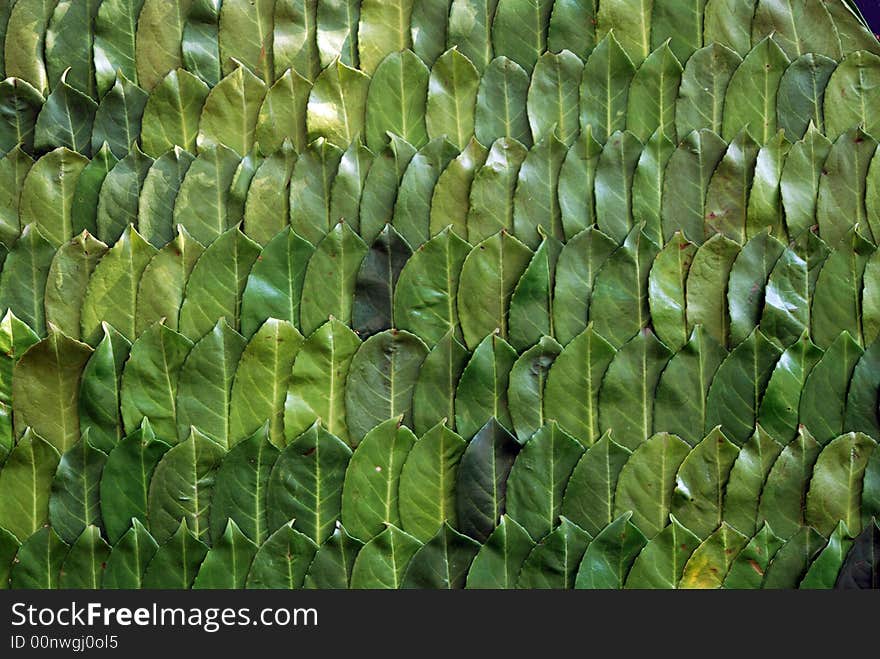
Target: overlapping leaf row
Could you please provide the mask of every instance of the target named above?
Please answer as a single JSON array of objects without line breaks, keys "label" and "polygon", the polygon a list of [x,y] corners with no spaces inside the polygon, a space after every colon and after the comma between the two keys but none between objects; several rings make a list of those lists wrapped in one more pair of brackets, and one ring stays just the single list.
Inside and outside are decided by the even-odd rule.
[{"label": "overlapping leaf row", "polygon": [[[3,534],[6,554],[18,556],[12,584],[49,586],[63,573],[67,585],[190,585],[274,585],[346,586],[411,585],[462,585],[478,540],[486,541],[466,579],[469,585],[573,586],[579,586],[718,585],[748,535],[756,533],[725,580],[727,586],[796,586],[810,564],[805,586],[833,585],[856,526],[866,528],[840,573],[840,583],[870,584],[876,577],[876,482],[874,440],[877,419],[873,338],[877,330],[873,239],[877,236],[876,102],[868,80],[878,74],[877,43],[842,3],[784,7],[759,2],[753,16],[724,16],[724,3],[707,3],[703,39],[691,42],[680,27],[703,19],[674,3],[654,3],[652,16],[600,2],[596,34],[568,28],[588,24],[593,12],[576,3],[452,2],[390,8],[378,2],[309,5],[298,15],[292,2],[261,6],[226,0],[216,34],[216,11],[201,2],[168,29],[149,0],[141,5],[65,3],[37,24],[34,59],[14,48],[6,70],[21,79],[4,82],[3,175],[12,193],[3,201],[3,240],[12,250],[0,281],[2,304],[20,314],[4,320],[3,421],[5,517],[21,538],[51,520],[23,545]],[[675,466],[675,489],[660,503],[609,483],[598,523],[566,510],[562,492],[595,491],[601,482],[588,470],[572,488],[559,457],[614,455],[635,475],[672,483],[656,466],[688,443],[697,447]],[[438,445],[456,483],[444,509],[419,530],[402,509],[426,507],[426,494],[410,484],[394,520],[389,505],[407,448]],[[309,513],[308,468],[325,454],[338,476],[346,443],[357,445],[338,511]],[[275,520],[232,514],[272,473],[289,488]],[[784,485],[774,485],[769,456],[761,478],[722,477],[725,448],[742,445],[742,469],[756,471],[754,454],[779,456]],[[163,545],[160,551],[145,526],[96,511],[129,498],[131,474],[141,473],[142,502],[128,501]],[[339,518],[367,547],[338,530],[316,554],[302,525],[332,525]],[[45,4],[18,0],[8,24],[16,39]],[[767,506],[789,511],[791,526],[758,528]],[[116,523],[110,582],[99,567]],[[509,502],[494,461],[513,467]],[[502,96],[512,99],[513,122],[492,114]],[[811,440],[800,421],[827,447],[813,468]],[[240,486],[211,490],[212,478],[225,474]],[[714,442],[717,479],[703,478]],[[530,460],[542,461],[549,479],[535,481]],[[519,544],[522,560],[497,555]],[[449,6],[447,38],[435,38]],[[264,250],[232,228],[239,221]],[[287,455],[292,465],[256,468]],[[417,443],[397,414],[424,436]],[[306,45],[292,58],[291,35]],[[44,69],[41,25],[48,25]],[[802,465],[800,481],[785,460]],[[589,494],[570,498],[589,507]]]},{"label": "overlapping leaf row", "polygon": [[[0,578],[17,588],[238,588],[245,587],[632,588],[783,588],[878,587],[880,536],[880,452],[868,436],[851,432],[822,445],[803,428],[785,448],[760,429],[740,448],[715,429],[693,447],[674,435],[660,432],[631,451],[606,435],[588,448],[553,422],[540,428],[523,446],[493,418],[469,442],[440,423],[418,438],[395,418],[373,428],[354,451],[317,423],[281,450],[273,445],[266,427],[228,449],[195,429],[174,447],[157,438],[148,421],[105,453],[87,436],[63,454],[28,429],[0,476],[7,531],[0,531]],[[37,518],[47,511],[51,527]]]}]

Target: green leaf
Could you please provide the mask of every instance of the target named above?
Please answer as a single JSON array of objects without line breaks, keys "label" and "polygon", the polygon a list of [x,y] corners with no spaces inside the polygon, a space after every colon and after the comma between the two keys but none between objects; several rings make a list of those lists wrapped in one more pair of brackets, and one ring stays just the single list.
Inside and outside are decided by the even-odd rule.
[{"label": "green leaf", "polygon": [[661,374],[672,354],[670,350],[656,338],[651,330],[645,328],[617,350],[604,375],[599,393],[599,424],[602,431],[612,429],[620,442],[630,450],[634,450],[651,435],[654,425],[653,420],[654,394]]},{"label": "green leaf", "polygon": [[266,85],[245,66],[240,64],[237,68],[226,76],[211,90],[206,99],[202,110],[197,141],[200,150],[223,144],[242,156],[250,152],[253,146],[258,114],[267,91]]},{"label": "green leaf", "polygon": [[456,527],[455,490],[459,463],[467,445],[461,437],[439,422],[414,443],[400,472],[398,505],[401,524],[406,531],[422,542],[427,542],[446,521]]},{"label": "green leaf", "polygon": [[159,322],[145,331],[132,345],[130,356],[124,368],[120,393],[120,404],[125,431],[130,434],[139,426],[144,418],[148,418],[155,429],[157,437],[174,444],[177,436],[176,413],[177,382],[180,369],[192,346],[190,340]]},{"label": "green leaf", "polygon": [[[72,85],[94,99],[97,95],[95,80],[93,58],[94,22],[100,5],[100,1],[93,0],[86,2],[58,2],[47,27],[45,46],[45,61],[50,87],[54,88],[68,67],[71,68],[69,80]],[[3,21],[5,30],[9,7]]]},{"label": "green leaf", "polygon": [[787,540],[804,524],[804,509],[807,487],[813,471],[813,467],[822,448],[802,425],[798,430],[798,436],[787,445],[775,462],[766,480],[761,496],[759,508],[758,523],[766,521],[772,525],[776,534]]},{"label": "green leaf", "polygon": [[400,416],[378,424],[365,436],[352,456],[345,474],[345,483],[342,489],[342,522],[353,535],[365,541],[376,536],[388,525],[398,526],[400,522],[398,487],[404,463],[417,438],[406,426],[402,426]]},{"label": "green leaf", "polygon": [[182,56],[181,49],[185,25],[192,0],[186,0],[172,4],[173,11],[169,12],[169,7],[164,0],[144,0],[143,6],[139,15],[135,43],[135,60],[139,84],[148,91],[153,89],[169,73],[182,65]]},{"label": "green leaf", "polygon": [[500,517],[505,511],[507,479],[520,447],[513,436],[494,419],[490,419],[469,443],[463,455],[459,466],[456,493],[456,505],[459,530],[481,542],[485,542],[497,525]]},{"label": "green leaf", "polygon": [[728,284],[728,300],[730,319],[730,345],[738,345],[758,326],[764,302],[764,290],[772,270],[785,249],[785,245],[765,230],[750,239],[736,257],[730,269]]},{"label": "green leaf", "polygon": [[507,138],[500,138],[493,143],[484,163],[476,173],[471,187],[466,222],[468,240],[474,244],[482,241],[500,230],[513,230],[515,190],[519,171],[528,154],[522,144]]},{"label": "green leaf", "polygon": [[535,545],[527,532],[517,522],[507,515],[502,515],[496,528],[481,547],[471,564],[467,577],[466,588],[471,589],[511,589],[515,588],[520,569]]},{"label": "green leaf", "polygon": [[754,140],[748,131],[744,128],[735,137],[728,146],[727,151],[712,175],[706,192],[705,207],[705,219],[703,233],[707,238],[717,233],[721,233],[731,240],[744,243],[748,225],[749,195],[755,173],[755,167],[760,147]]},{"label": "green leaf", "polygon": [[4,529],[0,529],[0,590],[5,590],[9,588],[9,579],[16,555],[19,550],[20,544],[17,538],[10,532]]},{"label": "green leaf", "polygon": [[880,436],[880,418],[876,402],[876,393],[880,388],[880,342],[874,341],[858,361],[852,373],[848,388],[843,429],[859,431],[874,437]]},{"label": "green leaf", "polygon": [[466,345],[473,349],[486,336],[498,329],[502,338],[507,337],[507,307],[515,286],[532,256],[532,251],[507,232],[502,231],[487,238],[475,247],[463,262],[459,281],[458,312]]},{"label": "green leaf", "polygon": [[460,270],[471,247],[453,231],[446,229],[420,246],[406,263],[400,273],[394,295],[394,317],[396,325],[417,335],[430,345],[437,342],[450,331],[458,331],[458,310],[456,304]]},{"label": "green leaf", "polygon": [[601,271],[611,253],[617,248],[617,244],[597,229],[588,228],[568,240],[560,253],[556,268],[553,295],[553,308],[552,325],[557,339],[561,344],[566,345],[587,327],[591,299],[597,273]]},{"label": "green leaf", "polygon": [[597,223],[599,229],[619,244],[623,243],[633,228],[631,192],[634,172],[642,152],[642,144],[632,133],[616,131],[609,136],[598,162],[595,178],[595,199]]},{"label": "green leaf", "polygon": [[270,473],[278,458],[279,452],[270,442],[265,425],[250,436],[235,444],[224,457],[216,473],[209,517],[211,537],[220,538],[229,521],[248,538],[259,545],[268,537],[268,488]]},{"label": "green leaf", "polygon": [[351,573],[350,589],[397,589],[401,586],[407,565],[421,545],[419,541],[392,525],[388,525],[384,531],[365,544],[356,557]]},{"label": "green leaf", "polygon": [[517,589],[569,589],[574,588],[581,560],[592,538],[587,532],[563,517],[558,527],[539,541],[524,562],[517,583]]},{"label": "green leaf", "polygon": [[120,441],[109,453],[102,472],[100,486],[101,512],[107,537],[114,546],[120,543],[124,544],[132,532],[129,528],[133,522],[135,533],[129,542],[142,543],[146,534],[152,544],[152,538],[140,525],[147,522],[149,485],[155,468],[162,457],[171,447],[164,442],[156,439],[149,421],[145,420],[141,427]]},{"label": "green leaf", "polygon": [[857,226],[868,240],[876,239],[868,222],[865,204],[867,172],[878,144],[876,140],[858,128],[842,133],[834,143],[822,168],[822,175],[819,181],[816,209],[816,219],[822,239],[833,246],[841,242],[850,228]]},{"label": "green leaf", "polygon": [[274,0],[261,0],[254,2],[242,0],[227,0],[221,4],[219,18],[219,50],[223,73],[228,75],[235,67],[235,61],[240,62],[269,85],[274,81],[273,52],[273,22]]},{"label": "green leaf", "polygon": [[532,75],[527,102],[528,119],[532,135],[536,143],[543,141],[550,133],[556,135],[566,146],[570,146],[578,135],[579,117],[579,107],[578,102],[583,68],[583,64],[577,56],[567,50],[558,54],[547,52],[539,58]]},{"label": "green leaf", "polygon": [[411,159],[407,168],[401,179],[400,186],[394,209],[392,223],[411,247],[417,248],[430,238],[430,219],[433,190],[441,173],[458,153],[456,148],[444,138],[438,138],[428,143]]},{"label": "green leaf", "polygon": [[727,353],[711,336],[705,333],[702,325],[696,325],[693,330],[688,341],[670,360],[660,376],[655,392],[653,416],[655,428],[664,428],[678,435],[694,447],[703,437],[702,429],[706,427],[706,400],[712,379]]},{"label": "green leaf", "polygon": [[651,28],[652,0],[639,0],[636,4],[623,0],[606,0],[604,4],[600,4],[597,14],[597,39],[602,39],[613,30],[621,45],[632,61],[638,65],[649,55],[651,48]]},{"label": "green leaf", "polygon": [[554,3],[550,0],[499,0],[492,21],[492,44],[495,55],[509,57],[527,71],[531,72],[542,53],[547,49],[547,28]]},{"label": "green leaf", "polygon": [[542,538],[553,531],[560,513],[564,491],[574,468],[584,452],[584,447],[575,439],[561,430],[555,422],[550,422],[532,436],[517,457],[508,479],[507,510],[512,517],[519,520],[532,537]]},{"label": "green leaf", "polygon": [[81,316],[81,332],[84,339],[91,343],[97,343],[102,333],[101,322],[108,322],[129,341],[136,339],[136,301],[139,282],[142,274],[158,250],[148,243],[129,225],[118,240],[99,262],[92,273],[83,301]]},{"label": "green leaf", "polygon": [[730,328],[729,305],[727,293],[727,285],[730,273],[740,249],[738,244],[721,234],[716,234],[704,243],[697,251],[688,274],[686,285],[686,304],[687,318],[689,326],[702,325],[707,334],[722,346],[727,346]]},{"label": "green leaf", "polygon": [[113,85],[119,71],[129,80],[137,82],[136,57],[136,37],[138,17],[145,0],[102,0],[95,19],[94,36],[94,64],[98,95],[103,96]]},{"label": "green leaf", "polygon": [[353,69],[338,61],[326,68],[317,78],[309,96],[307,115],[308,139],[313,140],[323,137],[330,143],[343,149],[347,148],[356,136],[364,132],[364,112],[367,102],[370,77],[359,70]]},{"label": "green leaf", "polygon": [[239,589],[244,587],[252,561],[258,550],[258,546],[242,533],[234,521],[230,519],[222,535],[217,534],[217,540],[212,548],[208,552],[200,567],[193,585],[193,589]]},{"label": "green leaf", "polygon": [[862,50],[858,50],[847,55],[832,74],[825,89],[824,102],[825,134],[832,142],[855,126],[861,126],[865,133],[876,134],[880,131],[880,115],[875,110],[878,103],[878,84],[880,80],[877,68],[880,58],[877,54]]},{"label": "green leaf", "polygon": [[510,345],[496,334],[490,334],[478,344],[462,373],[456,389],[455,402],[455,426],[459,434],[466,439],[470,440],[490,418],[496,419],[500,425],[509,428],[513,427],[507,400],[507,394],[510,371],[517,357],[516,352]]},{"label": "green leaf", "polygon": [[366,244],[343,222],[339,222],[317,245],[314,254],[309,261],[305,274],[300,307],[301,326],[304,333],[309,334],[316,330],[331,316],[345,322],[350,322],[357,275],[361,263],[368,250]]},{"label": "green leaf", "polygon": [[55,254],[49,269],[45,293],[45,305],[46,321],[53,324],[70,337],[79,339],[80,327],[80,312],[89,279],[98,262],[107,251],[107,246],[84,230],[83,233],[61,246]]},{"label": "green leaf", "polygon": [[341,220],[331,215],[332,187],[344,152],[321,137],[311,144],[300,154],[291,174],[289,203],[290,213],[290,224],[295,231],[315,245]]},{"label": "green leaf", "polygon": [[0,117],[0,150],[5,153],[11,151],[20,143],[23,151],[33,155],[34,147],[34,131],[36,120],[44,102],[41,93],[26,81],[11,76],[0,82],[0,107],[3,111]]},{"label": "green leaf", "polygon": [[179,441],[184,441],[190,432],[190,427],[196,427],[226,449],[231,445],[229,412],[233,379],[246,341],[221,318],[213,329],[196,342],[186,358],[179,373],[176,407],[178,435]]},{"label": "green leaf", "polygon": [[584,3],[577,0],[554,0],[549,22],[547,40],[549,50],[556,52],[566,49],[570,50],[583,59],[590,51],[596,42],[595,33],[596,22],[595,17],[597,8],[594,3]]},{"label": "green leaf", "polygon": [[232,386],[229,407],[229,444],[233,445],[256,432],[268,418],[269,421],[269,435],[271,443],[279,447],[284,445],[283,422],[284,403],[295,358],[304,339],[289,322],[270,317],[251,338],[241,355]]},{"label": "green leaf", "polygon": [[397,51],[402,51],[411,47],[410,24],[410,17],[413,10],[413,1],[409,0],[393,5],[389,5],[378,0],[363,0],[361,4],[357,40],[360,68],[366,73],[372,76],[386,56]]},{"label": "green leaf", "polygon": [[427,136],[432,139],[443,136],[459,149],[464,149],[474,135],[476,106],[481,78],[474,64],[454,46],[438,57],[431,70],[427,88],[426,119]]},{"label": "green leaf", "polygon": [[294,589],[302,586],[308,568],[318,548],[310,539],[292,528],[291,523],[285,523],[263,543],[254,558],[247,578],[246,587],[250,589]]},{"label": "green leaf", "polygon": [[420,367],[418,377],[413,390],[413,427],[416,432],[424,434],[437,423],[443,423],[453,429],[455,425],[454,399],[459,380],[470,354],[455,337],[451,329],[438,341],[425,358]]},{"label": "green leaf", "polygon": [[[33,164],[33,160],[18,146],[16,146],[0,160],[0,242],[7,247],[11,247],[21,232],[21,225],[19,215],[20,199],[23,183]],[[92,169],[99,169],[100,161],[96,155]],[[78,189],[81,184],[78,180]],[[77,195],[76,200],[81,200]],[[82,199],[83,204],[87,203]]]},{"label": "green leaf", "polygon": [[865,527],[869,526],[869,522],[872,517],[877,517],[880,510],[880,451],[874,450],[866,465],[861,500],[862,518],[862,525]]},{"label": "green leaf", "polygon": [[17,0],[11,7],[6,30],[5,69],[5,76],[20,78],[42,91],[46,91],[48,87],[48,80],[44,58],[46,31],[54,10],[57,3],[49,0]]},{"label": "green leaf", "polygon": [[11,311],[21,318],[23,322],[32,327],[38,335],[44,335],[46,330],[45,321],[44,296],[52,261],[56,252],[56,248],[45,239],[35,224],[28,224],[25,228],[10,252],[0,275],[0,307]]},{"label": "green leaf", "polygon": [[850,533],[844,522],[840,521],[829,537],[828,543],[811,564],[798,586],[799,589],[830,589],[834,587],[841,568],[853,543],[855,535]]},{"label": "green leaf", "polygon": [[632,510],[632,522],[650,540],[667,525],[676,486],[676,475],[680,466],[691,450],[688,444],[676,436],[661,432],[652,436],[637,447],[620,471],[614,498],[615,516]]},{"label": "green leaf", "polygon": [[574,240],[575,236],[593,225],[595,221],[594,183],[598,162],[603,147],[594,139],[592,126],[588,125],[569,150],[560,168],[557,189],[561,221],[565,237],[570,241]]},{"label": "green leaf", "polygon": [[[557,239],[549,236],[543,238],[528,266],[521,276],[511,297],[508,318],[511,344],[518,350],[525,350],[539,341],[542,337],[554,334],[552,325],[553,313],[552,286],[556,264],[562,245]],[[539,234],[543,236],[543,230],[539,229]]]},{"label": "green leaf", "polygon": [[826,539],[812,528],[806,527],[801,527],[794,536],[790,538],[786,544],[777,551],[766,571],[761,585],[762,589],[771,589],[775,590],[796,588],[805,574],[809,566],[826,545]]},{"label": "green leaf", "polygon": [[[484,73],[493,56],[492,20],[496,11],[498,0],[452,0],[450,8],[447,26],[447,46],[455,45],[466,56],[472,61],[480,72]],[[490,142],[480,139],[485,144]]]},{"label": "green leaf", "polygon": [[673,589],[677,587],[687,561],[700,543],[700,539],[671,514],[670,524],[646,544],[643,550],[638,554],[626,579],[625,587],[629,589]]},{"label": "green leaf", "polygon": [[433,537],[426,541],[424,545],[417,550],[408,564],[400,588],[451,589],[464,588],[471,563],[481,547],[479,543],[457,532],[448,523],[444,523]]},{"label": "green leaf", "polygon": [[352,313],[352,327],[359,335],[365,338],[396,326],[393,315],[393,303],[394,293],[401,271],[412,254],[410,247],[389,223],[383,230],[370,247],[360,266],[355,286]]},{"label": "green leaf", "polygon": [[241,315],[241,301],[248,275],[260,252],[259,246],[234,227],[223,234],[206,249],[194,266],[186,286],[186,290],[180,312],[180,332],[192,340],[200,338],[210,330],[219,318],[224,318],[233,329],[238,329]]},{"label": "green leaf", "polygon": [[688,342],[689,330],[686,316],[685,293],[688,272],[697,250],[697,246],[689,241],[678,231],[658,254],[651,267],[648,285],[648,298],[653,327],[659,339],[672,350],[678,351]]},{"label": "green leaf", "polygon": [[319,3],[317,9],[317,47],[319,52],[321,67],[327,67],[337,56],[347,66],[358,67],[358,26],[360,14],[360,2],[356,0],[331,0]]},{"label": "green leaf", "polygon": [[374,152],[383,148],[389,142],[386,131],[396,133],[417,148],[422,147],[428,140],[425,118],[426,99],[428,92],[429,69],[411,50],[401,52],[394,52],[385,57],[374,71],[366,99],[365,133],[367,146]]},{"label": "green leaf", "polygon": [[706,44],[717,42],[735,51],[745,57],[751,49],[751,24],[756,8],[757,0],[708,0],[704,13],[703,39]]},{"label": "green leaf", "polygon": [[254,136],[257,145],[263,154],[272,154],[282,147],[284,141],[289,139],[298,153],[307,147],[306,124],[306,109],[312,84],[293,69],[287,69],[267,91],[258,115]]},{"label": "green leaf", "polygon": [[136,519],[131,519],[132,526],[118,541],[113,547],[104,572],[102,587],[106,589],[117,589],[138,588],[142,587],[142,575],[158,549],[158,545],[141,522]]},{"label": "green leaf", "polygon": [[578,570],[575,585],[575,589],[622,589],[636,558],[649,541],[631,521],[632,513],[627,511],[602,529],[590,543],[584,554]]},{"label": "green leaf", "polygon": [[193,428],[188,438],[173,447],[162,456],[155,468],[150,483],[148,502],[148,516],[151,533],[160,543],[173,537],[181,519],[191,530],[192,538],[209,543],[211,538],[208,515],[217,470],[225,454],[225,449],[206,435]]},{"label": "green leaf", "polygon": [[644,142],[658,129],[673,140],[676,135],[675,112],[675,104],[683,71],[682,66],[670,47],[669,42],[665,42],[650,54],[639,67],[632,79],[628,101],[626,121],[627,129]]},{"label": "green leaf", "polygon": [[824,124],[823,102],[824,94],[829,78],[836,67],[836,60],[812,52],[802,55],[793,61],[781,78],[777,94],[777,120],[779,128],[785,131],[786,137],[791,141],[802,139],[812,124],[821,128]]},{"label": "green leaf", "polygon": [[806,52],[817,53],[838,59],[841,55],[841,44],[831,16],[823,2],[815,4],[788,0],[777,2],[759,0],[752,23],[752,41],[756,43],[765,36],[772,34],[792,60]]},{"label": "green leaf", "polygon": [[195,74],[208,85],[212,87],[216,85],[221,77],[221,67],[219,49],[219,13],[221,1],[217,0],[193,0],[189,10],[182,36],[181,50],[184,67]]},{"label": "green leaf", "polygon": [[230,228],[230,222],[228,218],[229,190],[240,161],[238,154],[223,146],[202,148],[199,156],[192,162],[179,185],[179,191],[174,206],[173,223],[182,225],[200,243],[208,245],[224,233]]},{"label": "green leaf", "polygon": [[138,335],[163,318],[170,329],[177,330],[179,313],[183,301],[185,286],[196,263],[204,251],[200,243],[194,240],[181,225],[177,226],[177,235],[155,254],[144,269],[138,287],[135,317],[135,330]]},{"label": "green leaf", "polygon": [[[28,427],[62,453],[79,440],[79,427],[77,403],[80,375],[92,351],[90,347],[66,336],[51,325],[48,336],[28,349],[13,367],[13,408],[16,432],[21,435]],[[4,524],[0,525],[15,531]]]},{"label": "green leaf", "polygon": [[183,519],[174,534],[160,545],[143,573],[141,588],[146,589],[180,589],[187,590],[191,588],[199,569],[209,550],[208,546],[202,542],[188,529],[187,520]]},{"label": "green leaf", "polygon": [[759,151],[756,163],[755,172],[749,197],[746,226],[746,238],[752,238],[768,227],[781,238],[785,239],[785,229],[783,215],[783,204],[780,192],[780,184],[784,161],[790,147],[781,129],[774,137],[770,138]]},{"label": "green leaf", "polygon": [[297,355],[290,380],[284,405],[284,434],[288,442],[305,432],[318,418],[328,431],[349,444],[349,436],[345,414],[345,384],[351,362],[360,345],[360,339],[343,323],[332,318],[306,339]]},{"label": "green leaf", "polygon": [[124,158],[117,163],[104,179],[99,193],[96,220],[97,236],[109,244],[117,241],[128,226],[136,226],[138,222],[138,207],[141,190],[146,176],[154,161],[142,153],[135,143],[133,150]]},{"label": "green leaf", "polygon": [[767,567],[775,554],[785,541],[775,535],[769,525],[765,522],[755,535],[733,561],[723,583],[723,587],[727,589],[759,589]]},{"label": "green leaf", "polygon": [[699,545],[686,564],[678,587],[684,589],[709,589],[720,588],[738,555],[747,545],[749,538],[724,522],[719,528]]},{"label": "green leaf", "polygon": [[87,156],[92,152],[90,148],[93,123],[98,106],[89,96],[67,84],[67,69],[60,80],[46,100],[37,118],[34,131],[34,147],[39,150],[47,150],[63,146],[82,153]]},{"label": "green leaf", "polygon": [[276,0],[274,11],[273,41],[275,78],[279,78],[284,71],[291,69],[312,82],[321,69],[317,36],[317,0]]},{"label": "green leaf", "polygon": [[662,203],[662,197],[665,167],[675,148],[675,144],[658,128],[645,144],[633,173],[632,197],[631,201],[633,221],[638,224],[645,223],[644,231],[656,244],[662,244],[663,240],[660,214]]},{"label": "green leaf", "polygon": [[[493,59],[486,67],[484,62],[473,62],[479,71],[485,65],[477,96],[475,118],[475,136],[481,144],[488,145],[500,138],[514,139],[525,145],[531,145],[532,141],[529,122],[526,110],[530,79],[528,74],[517,64],[504,56]],[[453,8],[468,2],[477,2],[481,0],[453,0]],[[456,42],[468,57],[474,53],[468,53],[468,43]]]},{"label": "green leaf", "polygon": [[784,445],[789,443],[797,433],[800,403],[805,382],[810,373],[822,357],[823,351],[813,344],[805,330],[799,340],[787,348],[781,355],[767,384],[760,406],[757,420],[773,439]]},{"label": "green leaf", "polygon": [[722,512],[725,492],[730,474],[739,453],[739,448],[729,442],[720,429],[716,428],[691,450],[682,463],[675,478],[675,486],[671,509],[671,513],[700,538],[705,538],[722,523]]},{"label": "green leaf", "polygon": [[148,97],[148,93],[128,80],[119,71],[113,86],[104,96],[95,114],[94,125],[91,136],[91,151],[97,153],[106,141],[115,157],[122,158],[128,153],[132,143],[137,141],[141,135],[142,118]]},{"label": "green leaf", "polygon": [[830,151],[832,144],[814,125],[808,129],[802,140],[794,143],[785,160],[780,181],[780,189],[785,215],[786,227],[791,238],[797,238],[815,224],[817,199],[823,165]]},{"label": "green leaf", "polygon": [[92,525],[96,526],[96,532],[100,535],[102,524],[99,491],[101,476],[107,457],[105,453],[92,446],[88,433],[81,440],[62,455],[52,482],[49,500],[49,519],[53,527],[65,541],[72,543]]},{"label": "green leaf", "polygon": [[[675,122],[678,136],[688,136],[693,130],[708,129],[717,134],[722,130],[723,111],[725,95],[732,75],[743,60],[737,53],[721,43],[706,39],[706,46],[696,51],[685,64],[675,105]],[[676,6],[676,3],[664,3],[668,6]],[[710,0],[709,4],[715,4],[716,0]]]},{"label": "green leaf", "polygon": [[706,127],[687,134],[670,157],[665,171],[660,215],[663,234],[667,241],[677,231],[682,231],[686,237],[697,240],[704,234],[705,209],[707,192],[712,175],[723,156],[727,145],[718,135]]},{"label": "green leaf", "polygon": [[695,0],[689,3],[666,2],[660,1],[653,4],[651,10],[651,43],[653,48],[658,48],[668,39],[670,47],[679,61],[686,62],[703,44],[703,23],[706,0]]},{"label": "green leaf", "polygon": [[544,417],[557,421],[562,429],[589,447],[599,439],[599,410],[598,405],[600,384],[616,350],[595,331],[591,323],[585,330],[569,342],[554,362],[549,372],[544,394]]},{"label": "green leaf", "polygon": [[38,227],[47,240],[56,246],[63,244],[85,228],[73,224],[73,209],[78,178],[88,162],[86,158],[62,146],[40,158],[29,171],[22,184],[19,209],[20,223],[22,227],[32,223]]},{"label": "green leaf", "polygon": [[842,566],[835,583],[835,588],[853,589],[858,588],[875,588],[880,581],[880,564],[878,548],[880,544],[880,527],[875,520],[874,523],[866,526],[865,530],[860,534]]},{"label": "green leaf", "polygon": [[111,547],[101,537],[100,528],[89,524],[75,540],[71,542],[71,547],[61,566],[59,573],[59,589],[82,589],[97,590],[102,586],[103,576],[107,560],[111,552]]},{"label": "green leaf", "polygon": [[867,464],[877,444],[873,439],[861,433],[847,433],[836,438],[824,447],[815,464],[806,499],[805,517],[808,524],[826,536],[832,533],[839,520],[856,534],[861,531],[860,507],[864,476]]},{"label": "green leaf", "polygon": [[488,156],[488,150],[472,137],[457,157],[449,163],[438,178],[432,194],[430,214],[430,232],[432,236],[442,233],[449,225],[458,236],[464,237],[468,236],[467,223],[471,188],[477,171],[483,167]]},{"label": "green leaf", "polygon": [[374,154],[357,139],[349,147],[341,158],[336,175],[333,180],[330,193],[330,217],[345,219],[354,227],[360,229],[360,203],[367,176],[374,160]]},{"label": "green leaf", "polygon": [[61,566],[70,548],[50,527],[45,526],[29,537],[24,541],[19,549],[10,573],[10,584],[12,589],[32,589],[49,590],[59,588],[59,579]]},{"label": "green leaf", "polygon": [[198,127],[202,109],[209,92],[208,86],[201,80],[184,69],[177,69],[168,73],[152,90],[145,106],[142,120],[141,141],[145,153],[156,158],[176,146],[190,152],[195,152]]},{"label": "green leaf", "polygon": [[609,257],[596,277],[590,305],[590,316],[597,332],[608,340],[614,347],[619,347],[647,325],[649,313],[648,302],[648,282],[650,267],[659,249],[642,231],[637,225],[627,236],[622,246]]},{"label": "green leaf", "polygon": [[50,492],[56,468],[60,460],[59,451],[32,430],[28,428],[7,457],[0,475],[0,526],[20,538],[27,538],[44,526],[49,520],[49,510]]},{"label": "green leaf", "polygon": [[304,588],[315,589],[348,589],[355,559],[363,545],[359,540],[350,536],[341,525],[334,530],[333,534],[317,551],[306,575],[304,583]]},{"label": "green leaf", "polygon": [[18,319],[11,310],[7,310],[0,322],[0,461],[4,460],[14,446],[13,435],[12,402],[14,365],[27,349],[40,340],[39,336],[34,333],[27,324]]},{"label": "green leaf", "polygon": [[524,443],[536,432],[544,426],[544,393],[547,376],[554,360],[562,352],[562,346],[549,336],[540,338],[536,344],[523,352],[511,368],[508,389],[508,404],[514,431],[520,443]]},{"label": "green leaf", "polygon": [[[346,420],[350,434],[350,442],[356,446],[361,439],[380,422],[395,417],[402,417],[404,423],[411,424],[413,391],[420,366],[429,351],[419,338],[407,332],[399,330],[386,330],[367,339],[358,350],[350,364],[345,390]],[[349,525],[350,530],[356,534],[356,528]]]},{"label": "green leaf", "polygon": [[613,504],[619,476],[622,468],[631,455],[631,451],[611,440],[611,432],[607,432],[582,455],[572,472],[565,490],[560,511],[561,515],[572,520],[591,535],[598,535],[613,519]]}]

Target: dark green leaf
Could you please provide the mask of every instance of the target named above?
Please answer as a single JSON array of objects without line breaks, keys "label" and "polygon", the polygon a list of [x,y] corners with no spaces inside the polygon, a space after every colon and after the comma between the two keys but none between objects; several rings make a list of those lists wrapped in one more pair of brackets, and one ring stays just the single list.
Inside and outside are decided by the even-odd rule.
[{"label": "dark green leaf", "polygon": [[306,536],[293,529],[289,522],[282,526],[264,542],[254,557],[245,586],[250,589],[294,589],[302,586],[308,569],[317,551],[317,546]]},{"label": "dark green leaf", "polygon": [[401,583],[400,588],[447,589],[459,589],[464,587],[470,566],[481,545],[470,538],[455,531],[449,523],[444,523],[433,537],[428,540],[413,555],[408,564]]},{"label": "dark green leaf", "polygon": [[145,589],[190,589],[201,565],[209,550],[208,546],[199,540],[187,527],[187,520],[183,519],[172,536],[159,546],[146,568],[143,575],[141,587]]},{"label": "dark green leaf", "polygon": [[500,521],[495,529],[483,544],[473,561],[468,572],[466,585],[467,589],[514,589],[522,565],[536,544],[523,528],[507,515],[502,515]]},{"label": "dark green leaf", "polygon": [[450,330],[438,341],[425,358],[420,367],[418,377],[413,390],[413,425],[415,432],[424,434],[437,423],[443,423],[451,428],[455,426],[454,400],[458,383],[462,372],[470,355]]},{"label": "dark green leaf", "polygon": [[102,524],[99,487],[102,473],[107,457],[105,453],[93,447],[87,433],[81,440],[62,455],[52,482],[49,500],[49,519],[53,527],[63,540],[72,543],[91,526],[95,524],[96,532],[100,535]]},{"label": "dark green leaf", "polygon": [[645,537],[631,521],[632,513],[627,511],[602,529],[589,544],[578,569],[575,588],[580,589],[619,589],[623,588],[629,572],[639,554],[648,542]]},{"label": "dark green leaf", "polygon": [[393,316],[393,304],[394,292],[402,270],[413,253],[405,240],[388,224],[371,246],[360,266],[355,286],[352,313],[352,327],[361,337],[366,338],[377,333],[397,326]]}]

